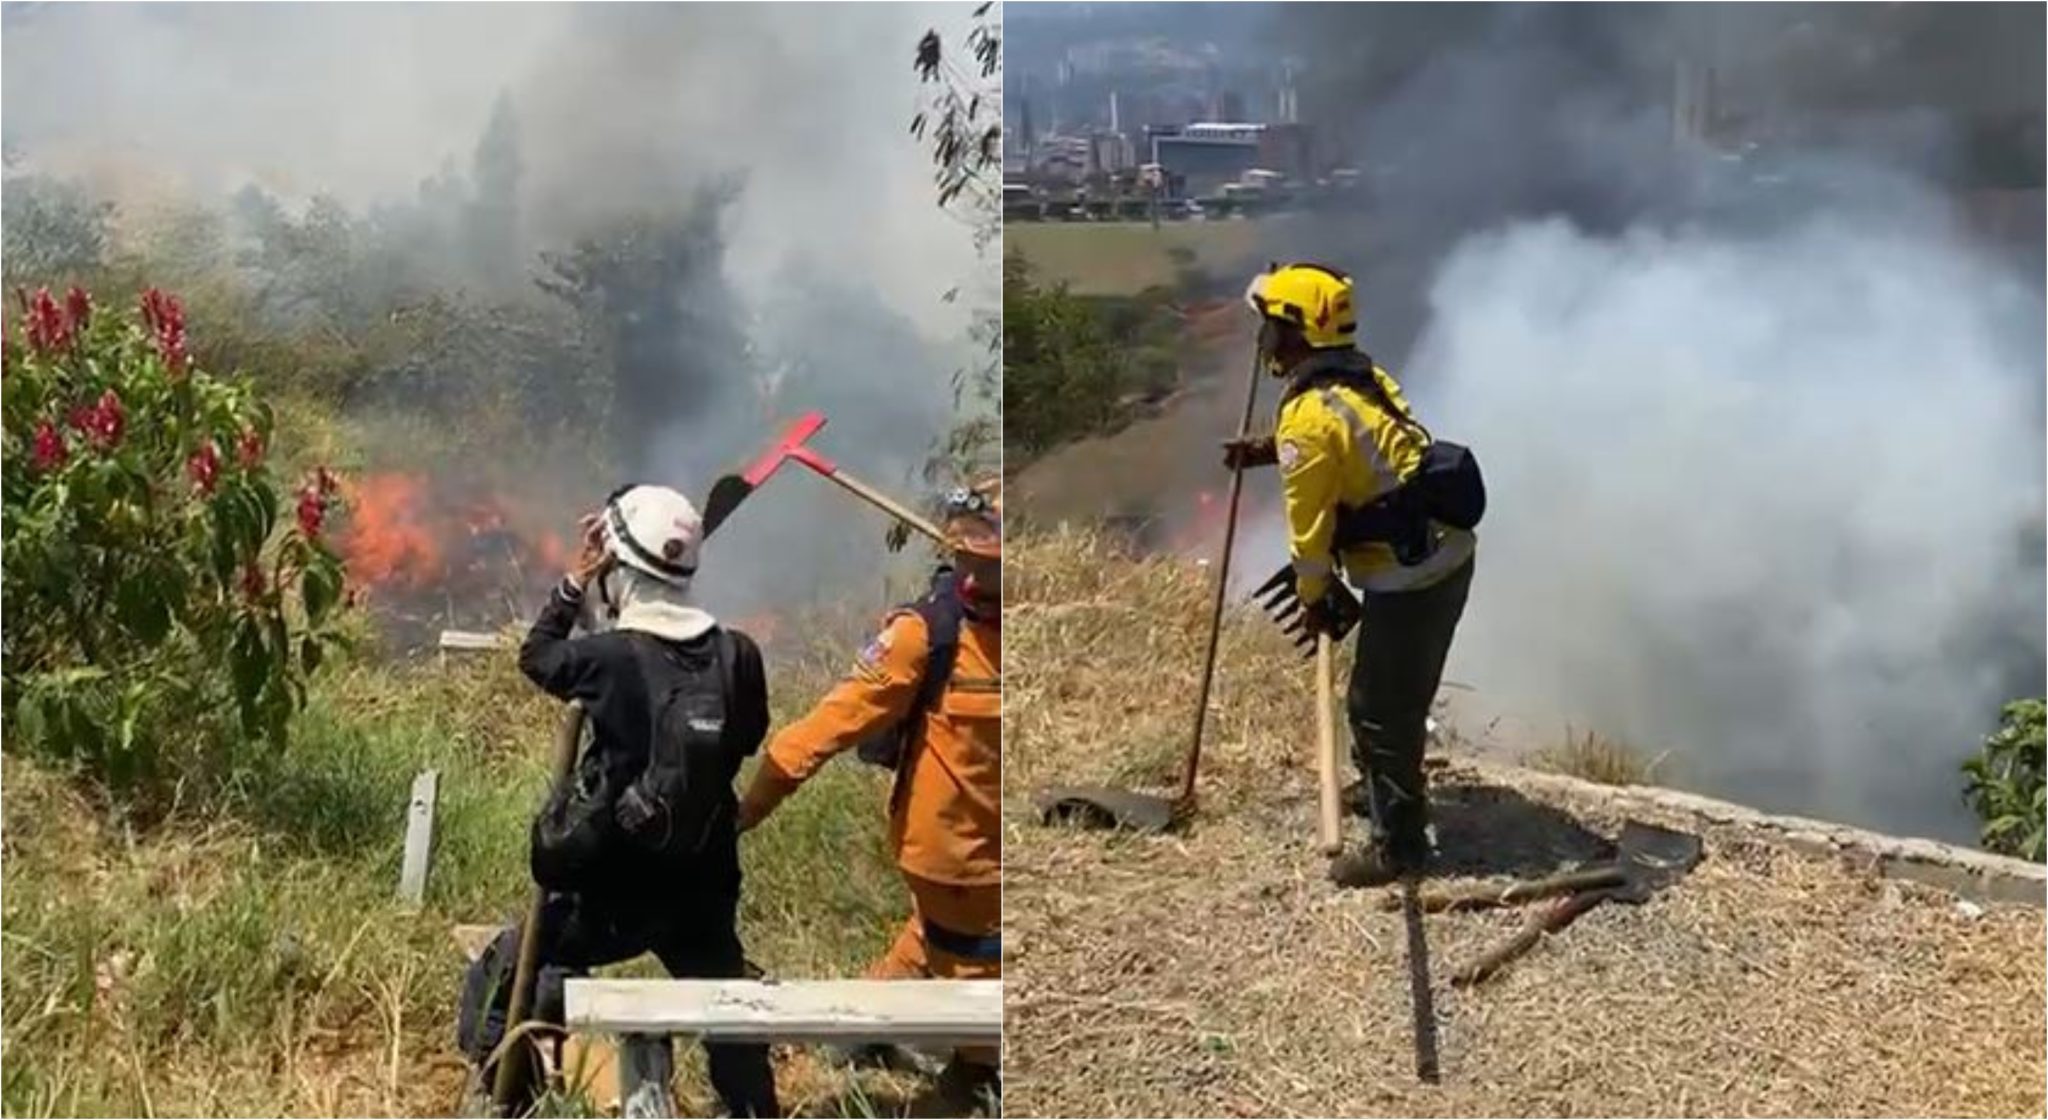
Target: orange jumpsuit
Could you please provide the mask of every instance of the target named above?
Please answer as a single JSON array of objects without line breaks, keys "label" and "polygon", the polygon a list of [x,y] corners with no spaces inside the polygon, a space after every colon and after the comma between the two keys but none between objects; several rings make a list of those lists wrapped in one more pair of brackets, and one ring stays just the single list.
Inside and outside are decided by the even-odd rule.
[{"label": "orange jumpsuit", "polygon": [[[952,951],[953,935],[993,940],[1000,930],[1001,901],[1000,627],[971,613],[962,622],[952,677],[938,702],[924,716],[922,735],[908,744],[889,798],[888,840],[910,889],[915,910],[886,955],[868,970],[871,977],[995,978],[1001,975],[1000,955],[981,951],[967,957]],[[910,716],[928,651],[926,624],[915,611],[892,614],[881,634],[862,653],[852,673],[835,686],[808,715],[782,730],[769,746],[746,795],[742,819],[758,821],[833,756]],[[994,1064],[992,1051],[962,1054],[970,1060]],[[927,933],[927,923],[942,932],[936,943]]]}]

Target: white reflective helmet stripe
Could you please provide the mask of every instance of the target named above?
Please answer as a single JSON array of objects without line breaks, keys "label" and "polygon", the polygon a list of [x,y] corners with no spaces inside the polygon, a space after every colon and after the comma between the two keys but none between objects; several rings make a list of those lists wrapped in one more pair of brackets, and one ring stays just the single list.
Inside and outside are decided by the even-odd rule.
[{"label": "white reflective helmet stripe", "polygon": [[689,578],[695,574],[695,566],[670,563],[648,549],[634,537],[619,505],[615,503],[607,507],[606,513],[614,540],[637,560],[654,569],[654,574],[667,575],[679,578]]},{"label": "white reflective helmet stripe", "polygon": [[679,586],[687,583],[696,572],[703,533],[701,518],[689,500],[670,488],[644,485],[629,487],[607,503],[603,516],[606,542],[620,562],[659,581]]}]

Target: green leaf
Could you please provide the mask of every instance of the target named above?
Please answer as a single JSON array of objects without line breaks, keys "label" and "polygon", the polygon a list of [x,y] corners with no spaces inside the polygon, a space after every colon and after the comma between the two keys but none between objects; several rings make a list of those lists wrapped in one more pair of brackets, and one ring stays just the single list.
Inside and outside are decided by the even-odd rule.
[{"label": "green leaf", "polygon": [[228,653],[237,704],[246,731],[253,734],[256,729],[257,704],[269,673],[269,655],[264,646],[262,631],[254,618],[245,617],[238,622]]},{"label": "green leaf", "polygon": [[326,615],[328,611],[339,598],[341,581],[340,574],[331,563],[321,560],[309,564],[301,575],[301,587],[308,624],[317,625]]},{"label": "green leaf", "polygon": [[122,625],[144,644],[153,647],[161,644],[168,635],[172,618],[169,601],[156,590],[154,574],[146,571],[121,583],[116,592],[115,613]]}]

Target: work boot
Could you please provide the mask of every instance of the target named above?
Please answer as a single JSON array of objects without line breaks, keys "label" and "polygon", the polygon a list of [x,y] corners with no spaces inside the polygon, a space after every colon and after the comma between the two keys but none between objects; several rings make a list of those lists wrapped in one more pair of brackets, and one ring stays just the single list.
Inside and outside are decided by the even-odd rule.
[{"label": "work boot", "polygon": [[1369,822],[1372,818],[1372,812],[1369,783],[1362,779],[1348,784],[1343,790],[1340,798],[1345,812],[1362,820]]},{"label": "work boot", "polygon": [[1419,850],[1413,846],[1398,847],[1375,840],[1363,846],[1350,849],[1332,859],[1328,873],[1333,884],[1341,888],[1369,888],[1388,885],[1407,875],[1421,875],[1426,871],[1428,859],[1426,850]]},{"label": "work boot", "polygon": [[933,1094],[943,1107],[963,1115],[1001,1116],[1001,1079],[999,1067],[965,1061],[956,1056],[948,1062],[939,1075],[933,1088]]},{"label": "work boot", "polygon": [[876,1043],[850,1047],[830,1045],[820,1047],[824,1055],[830,1062],[860,1068],[912,1073],[930,1077],[943,1072],[936,1059],[904,1046],[888,1043]]}]

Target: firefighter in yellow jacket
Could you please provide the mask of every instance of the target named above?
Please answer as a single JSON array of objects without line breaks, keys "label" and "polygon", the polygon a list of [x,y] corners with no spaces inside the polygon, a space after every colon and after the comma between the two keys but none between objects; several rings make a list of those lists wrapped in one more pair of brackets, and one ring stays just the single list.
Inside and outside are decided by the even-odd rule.
[{"label": "firefighter in yellow jacket", "polygon": [[[852,672],[829,692],[809,714],[782,730],[771,743],[740,807],[740,829],[751,829],[831,757],[850,748],[896,770],[888,808],[888,841],[912,895],[913,913],[889,949],[868,971],[875,978],[996,978],[1000,976],[1001,857],[1000,663],[1001,501],[993,483],[951,494],[944,523],[951,558],[923,599],[892,612],[879,635],[862,651]],[[961,1051],[941,1076],[942,1092],[971,1095],[999,1086],[998,1055],[992,1050]]]},{"label": "firefighter in yellow jacket", "polygon": [[[1277,464],[1281,472],[1294,582],[1308,631],[1338,636],[1355,616],[1361,629],[1346,703],[1358,769],[1372,819],[1372,844],[1337,859],[1331,875],[1345,885],[1375,885],[1424,870],[1431,852],[1422,762],[1427,719],[1473,576],[1478,510],[1484,506],[1475,463],[1464,448],[1436,441],[1415,416],[1396,381],[1356,346],[1357,320],[1350,277],[1326,266],[1290,263],[1256,276],[1246,298],[1260,318],[1259,357],[1270,374],[1286,380],[1273,437],[1228,442],[1225,461],[1233,467]],[[1353,601],[1346,580],[1363,595]]]}]

